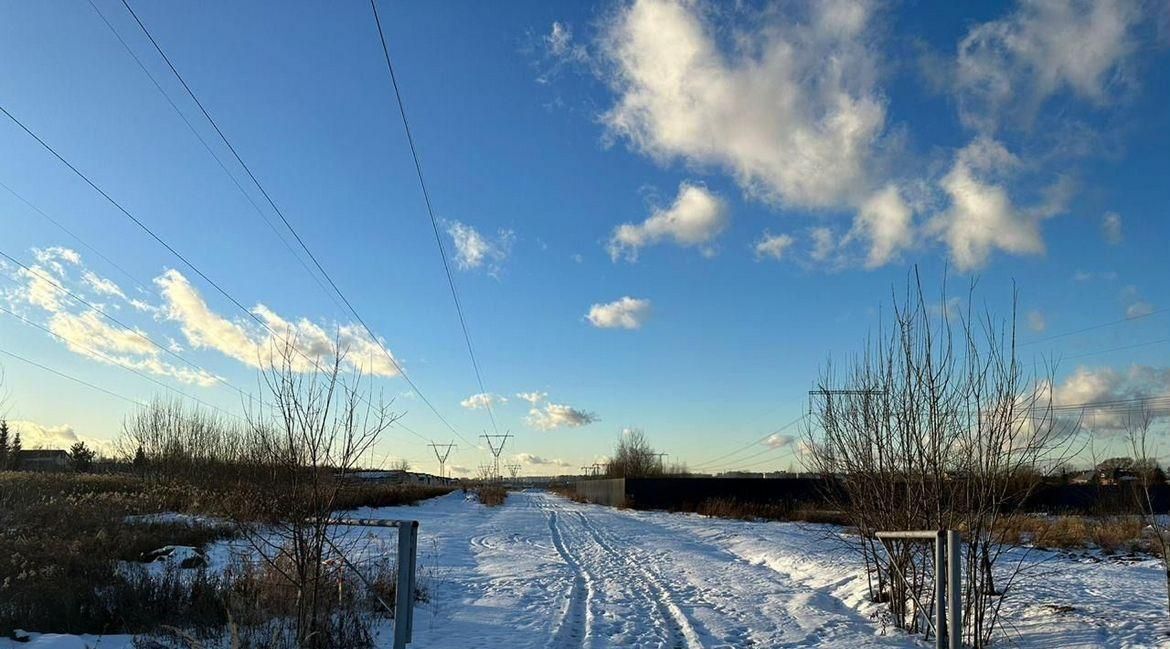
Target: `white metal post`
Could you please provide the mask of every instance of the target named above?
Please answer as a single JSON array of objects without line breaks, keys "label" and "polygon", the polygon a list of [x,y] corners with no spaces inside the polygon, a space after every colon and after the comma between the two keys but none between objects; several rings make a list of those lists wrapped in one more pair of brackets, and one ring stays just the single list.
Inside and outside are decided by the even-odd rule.
[{"label": "white metal post", "polygon": [[936,535],[935,542],[935,629],[936,633],[935,644],[937,649],[946,649],[946,639],[949,634],[949,626],[947,618],[947,608],[946,604],[947,588],[946,534],[945,530],[939,530]]},{"label": "white metal post", "polygon": [[947,534],[947,547],[946,551],[948,562],[947,572],[948,582],[948,593],[947,597],[949,609],[948,618],[948,649],[962,649],[962,624],[961,585],[962,581],[961,564],[961,537],[959,531],[949,530]]},{"label": "white metal post", "polygon": [[417,521],[404,521],[398,527],[399,532],[398,547],[398,572],[395,605],[394,640],[394,649],[404,649],[412,639],[413,613],[413,605],[415,594],[415,571],[417,544]]}]

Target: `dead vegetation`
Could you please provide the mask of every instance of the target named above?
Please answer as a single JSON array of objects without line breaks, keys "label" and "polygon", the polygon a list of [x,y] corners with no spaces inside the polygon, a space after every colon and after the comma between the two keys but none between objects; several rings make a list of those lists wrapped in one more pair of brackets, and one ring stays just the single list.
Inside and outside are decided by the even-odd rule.
[{"label": "dead vegetation", "polygon": [[876,531],[957,530],[963,531],[963,641],[974,647],[987,647],[1000,630],[1001,605],[1023,567],[1016,562],[999,570],[997,562],[1007,547],[994,534],[1001,519],[1016,514],[1043,477],[1045,468],[1059,463],[1071,455],[1079,424],[1076,418],[1058,417],[1052,407],[1052,368],[1029,371],[1017,356],[1015,309],[1004,320],[974,309],[973,284],[965,313],[932,306],[949,304],[945,289],[935,299],[928,299],[915,272],[909,279],[905,297],[895,296],[889,318],[842,367],[828,363],[811,396],[806,464],[838,489],[827,489],[835,507],[847,513],[862,542],[858,544],[874,601],[889,601],[895,626],[913,632],[930,632],[923,620],[930,614],[932,557],[923,544],[892,542],[887,546],[875,538]]},{"label": "dead vegetation", "polygon": [[[66,473],[0,472],[0,577],[0,638],[19,628],[35,631],[79,633],[145,632],[167,624],[175,627],[210,626],[225,623],[224,595],[236,587],[196,570],[184,570],[181,575],[148,576],[136,563],[143,554],[168,545],[199,547],[236,535],[235,527],[226,522],[241,499],[237,485],[223,486],[122,474],[102,475]],[[381,485],[342,487],[337,502],[340,508],[412,504],[450,491],[446,489]],[[209,517],[199,524],[154,521],[127,523],[126,518],[164,512],[181,512]]]},{"label": "dead vegetation", "polygon": [[500,483],[481,483],[473,488],[473,492],[480,503],[489,507],[493,507],[503,505],[507,497],[507,489]]},{"label": "dead vegetation", "polygon": [[[326,648],[369,646],[377,593],[393,587],[341,573],[339,557],[361,541],[337,532],[326,521],[335,510],[406,504],[450,491],[443,489],[355,483],[347,479],[376,438],[396,417],[382,404],[361,393],[360,376],[341,376],[341,352],[334,353],[332,365],[313,373],[296,370],[288,348],[268,361],[264,374],[270,398],[240,426],[176,402],[157,401],[127,417],[123,442],[128,473],[104,475],[0,472],[0,614],[0,637],[15,630],[78,633],[151,633],[171,628],[175,636],[215,634],[232,620],[242,634],[258,633],[241,646]],[[142,555],[167,545],[199,547],[231,535],[247,542],[257,563],[215,575],[202,569],[157,574],[133,563]],[[207,517],[196,525],[164,518],[128,523],[128,517],[178,511]]]}]

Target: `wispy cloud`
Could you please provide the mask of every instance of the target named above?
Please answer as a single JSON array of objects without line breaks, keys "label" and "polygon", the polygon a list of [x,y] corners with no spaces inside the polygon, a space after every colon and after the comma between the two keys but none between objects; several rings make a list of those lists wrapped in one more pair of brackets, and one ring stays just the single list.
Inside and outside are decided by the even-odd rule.
[{"label": "wispy cloud", "polygon": [[506,403],[507,399],[504,396],[487,393],[477,393],[461,401],[460,405],[464,408],[473,410],[490,408],[502,403]]},{"label": "wispy cloud", "polygon": [[1124,239],[1121,216],[1115,212],[1108,212],[1103,216],[1101,226],[1102,235],[1106,242],[1112,245],[1120,245]]},{"label": "wispy cloud", "polygon": [[456,261],[459,268],[465,270],[482,269],[493,275],[497,274],[509,256],[515,239],[514,231],[501,229],[494,238],[482,234],[472,226],[456,221],[452,221],[447,224],[447,233],[451,238],[456,250]]}]

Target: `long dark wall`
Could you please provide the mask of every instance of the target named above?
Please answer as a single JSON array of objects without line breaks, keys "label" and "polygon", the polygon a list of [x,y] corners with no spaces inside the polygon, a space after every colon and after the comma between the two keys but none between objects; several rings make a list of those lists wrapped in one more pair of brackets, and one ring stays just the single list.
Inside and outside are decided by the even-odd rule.
[{"label": "long dark wall", "polygon": [[774,504],[792,507],[800,505],[818,506],[824,503],[826,482],[820,479],[790,478],[769,479],[761,478],[640,478],[625,480],[627,506],[651,509],[690,509],[706,500],[715,499],[733,499],[741,502]]},{"label": "long dark wall", "polygon": [[[790,508],[806,507],[815,508],[828,506],[829,482],[816,478],[645,478],[580,480],[575,484],[578,495],[593,503],[648,509],[693,509],[702,502],[713,499],[733,499],[741,502],[778,505]],[[1127,485],[1040,485],[1024,502],[1025,511],[1056,513],[1110,514],[1138,512],[1133,487]],[[1155,512],[1170,513],[1170,485],[1157,485],[1150,490]]]}]

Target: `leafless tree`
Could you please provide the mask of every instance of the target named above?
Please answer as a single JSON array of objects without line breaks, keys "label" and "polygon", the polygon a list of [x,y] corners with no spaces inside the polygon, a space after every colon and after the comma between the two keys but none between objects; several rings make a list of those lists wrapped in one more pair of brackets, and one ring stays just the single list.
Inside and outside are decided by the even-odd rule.
[{"label": "leafless tree", "polygon": [[1157,449],[1150,437],[1150,430],[1154,417],[1149,408],[1141,407],[1129,414],[1126,421],[1126,438],[1132,450],[1135,469],[1134,494],[1145,526],[1149,529],[1157,550],[1162,558],[1167,586],[1167,597],[1168,613],[1170,613],[1170,533],[1170,524],[1165,517],[1159,516],[1153,497],[1154,486],[1164,479],[1157,462]]},{"label": "leafless tree", "polygon": [[115,443],[115,449],[123,459],[141,458],[140,469],[153,478],[180,479],[196,483],[213,477],[217,480],[242,477],[252,463],[248,431],[240,422],[185,403],[179,399],[157,398],[123,418],[123,433]]},{"label": "leafless tree", "polygon": [[393,461],[390,465],[390,470],[406,472],[410,471],[411,467],[409,460],[402,458]]},{"label": "leafless tree", "polygon": [[246,537],[266,565],[296,591],[295,636],[299,647],[328,647],[334,634],[330,626],[337,621],[332,571],[344,569],[334,563],[345,548],[328,521],[346,474],[350,473],[383,432],[399,417],[385,403],[366,394],[360,373],[343,374],[342,365],[346,350],[334,349],[327,362],[314,364],[315,369],[308,372],[294,355],[299,354],[291,342],[274,350],[260,374],[271,401],[264,407],[250,408],[247,414],[248,451],[252,461],[265,476],[253,492],[255,508],[241,525]]},{"label": "leafless tree", "polygon": [[834,486],[827,491],[859,531],[858,544],[869,578],[870,593],[875,601],[889,601],[896,626],[921,632],[918,613],[930,611],[932,553],[922,545],[898,544],[885,548],[873,535],[879,531],[962,529],[965,547],[964,626],[967,641],[978,648],[990,642],[1002,600],[1019,570],[995,571],[996,562],[1005,547],[995,537],[996,522],[1019,507],[1041,479],[1043,469],[1066,454],[1077,424],[1058,420],[1051,415],[1051,370],[1038,374],[1026,371],[1016,356],[1014,295],[1011,317],[999,323],[989,313],[975,314],[971,308],[972,284],[965,313],[950,314],[944,287],[938,308],[928,303],[916,271],[903,297],[893,299],[892,317],[842,369],[828,363],[811,398],[806,463]]},{"label": "leafless tree", "polygon": [[607,477],[616,478],[632,478],[656,476],[663,474],[662,466],[659,456],[647,441],[643,432],[637,429],[624,431],[611,457],[605,464],[605,473]]}]

